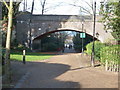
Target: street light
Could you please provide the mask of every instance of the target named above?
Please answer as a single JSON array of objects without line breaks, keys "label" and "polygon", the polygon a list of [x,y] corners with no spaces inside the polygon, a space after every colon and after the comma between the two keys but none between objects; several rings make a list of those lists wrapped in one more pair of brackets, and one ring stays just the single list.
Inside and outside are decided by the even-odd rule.
[{"label": "street light", "polygon": [[94,49],[95,47],[94,43],[95,39],[95,26],[96,22],[95,24],[96,18],[96,2],[94,2],[94,18],[93,31],[93,39],[92,52],[91,60],[91,64],[94,68],[94,57],[95,53]]},{"label": "street light", "polygon": [[32,32],[31,23],[32,22],[31,18],[32,20],[32,15],[34,7],[34,0],[32,2],[32,7],[30,16],[28,26],[29,24],[29,32],[30,32],[29,36],[29,40],[28,44],[29,42],[29,47],[31,50],[32,52],[32,34],[31,36]]},{"label": "street light", "polygon": [[[83,40],[83,36],[82,39],[82,54],[84,50],[83,45],[84,41]],[[83,21],[85,20],[82,20],[82,33],[83,33],[84,25]],[[84,34],[82,34],[82,35],[83,35]]]}]

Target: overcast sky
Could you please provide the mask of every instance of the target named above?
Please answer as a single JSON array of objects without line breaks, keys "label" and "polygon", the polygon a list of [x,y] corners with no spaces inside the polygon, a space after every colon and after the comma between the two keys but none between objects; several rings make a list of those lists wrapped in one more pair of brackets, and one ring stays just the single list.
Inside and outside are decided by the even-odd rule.
[{"label": "overcast sky", "polygon": [[[52,14],[67,15],[73,15],[86,14],[84,13],[80,13],[80,10],[84,11],[81,9],[79,8],[81,7],[72,6],[74,5],[81,6],[86,9],[90,12],[92,12],[92,10],[90,6],[88,5],[92,5],[93,2],[96,1],[97,5],[97,11],[98,11],[100,6],[100,2],[104,0],[47,0],[46,1],[45,9],[48,10],[43,14]],[[36,14],[41,14],[41,5],[40,1],[42,0],[35,0],[34,9],[33,13]],[[27,2],[27,11],[30,11],[31,10],[32,2],[34,0],[26,0],[30,2]],[[20,6],[20,10],[23,10],[23,1]]]}]

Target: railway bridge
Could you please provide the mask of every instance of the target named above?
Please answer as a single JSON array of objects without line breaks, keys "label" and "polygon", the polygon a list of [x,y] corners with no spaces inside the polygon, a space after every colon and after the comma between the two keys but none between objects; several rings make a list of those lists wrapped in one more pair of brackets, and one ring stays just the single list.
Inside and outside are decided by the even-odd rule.
[{"label": "railway bridge", "polygon": [[[37,39],[40,38],[46,34],[60,31],[71,31],[84,32],[92,36],[93,36],[93,22],[94,24],[92,16],[87,15],[83,16],[73,15],[32,15],[28,13],[27,14],[23,14],[18,16],[17,18],[16,31],[17,41],[22,44],[25,44],[27,47],[30,39],[29,39],[31,36],[31,41],[34,43],[32,44],[36,43],[40,44],[40,40]],[[100,22],[101,18],[102,17],[98,16],[96,18],[96,29],[95,33],[100,34],[99,35],[98,38],[96,34],[95,34],[95,38],[96,38],[102,42],[106,42],[106,40],[113,39],[114,39],[110,33],[111,32],[107,32],[104,30],[104,26],[103,23]],[[82,23],[84,26],[83,31],[82,28]],[[31,22],[29,26],[29,23],[31,17]]]}]

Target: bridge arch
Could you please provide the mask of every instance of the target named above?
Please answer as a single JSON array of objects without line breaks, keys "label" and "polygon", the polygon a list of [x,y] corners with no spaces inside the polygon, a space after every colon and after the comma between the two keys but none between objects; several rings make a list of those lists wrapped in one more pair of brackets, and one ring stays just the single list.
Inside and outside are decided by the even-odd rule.
[{"label": "bridge arch", "polygon": [[[33,46],[33,50],[35,50],[34,47],[36,47],[37,46],[38,48],[35,49],[39,51],[40,50],[40,52],[42,47],[41,47],[41,39],[42,39],[42,37],[49,35],[49,34],[51,34],[51,33],[60,32],[60,31],[74,31],[74,32],[79,32],[79,33],[82,33],[82,30],[79,30],[79,29],[73,29],[73,28],[59,28],[60,29],[52,30],[52,31],[50,31],[43,34],[41,34],[33,39],[33,45],[32,46]],[[89,39],[91,37],[91,39],[87,41],[88,44],[90,42],[92,41],[92,38],[93,36],[85,32],[83,32],[86,33],[86,38],[88,38],[89,35]],[[99,40],[100,41],[98,38],[95,37],[95,40]],[[84,29],[84,31],[86,30]],[[39,47],[38,47],[39,46]]]},{"label": "bridge arch", "polygon": [[[86,29],[81,30],[83,29],[70,28],[59,28],[45,33],[43,33],[35,37],[34,38],[33,40],[39,39],[46,35],[48,35],[48,34],[62,31],[72,31],[82,33],[83,32],[92,37],[94,37],[92,35],[86,32]],[[98,37],[96,35],[95,38],[96,39],[100,41]]]}]

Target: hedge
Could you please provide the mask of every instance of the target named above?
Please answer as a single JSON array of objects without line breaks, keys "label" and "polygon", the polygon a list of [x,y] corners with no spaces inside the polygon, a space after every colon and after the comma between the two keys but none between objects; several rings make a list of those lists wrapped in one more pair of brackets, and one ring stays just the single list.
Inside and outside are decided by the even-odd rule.
[{"label": "hedge", "polygon": [[[95,58],[96,60],[100,60],[100,51],[104,46],[105,48],[105,44],[100,42],[101,41],[95,41],[94,48],[95,54]],[[86,51],[85,52],[89,55],[91,55],[92,51],[93,42],[92,42],[86,45]]]},{"label": "hedge", "polygon": [[100,60],[103,65],[105,65],[106,60],[109,62],[114,61],[114,63],[118,64],[119,63],[120,65],[120,46],[118,45],[112,45],[114,46],[109,46],[102,48],[102,50],[100,52]]}]

